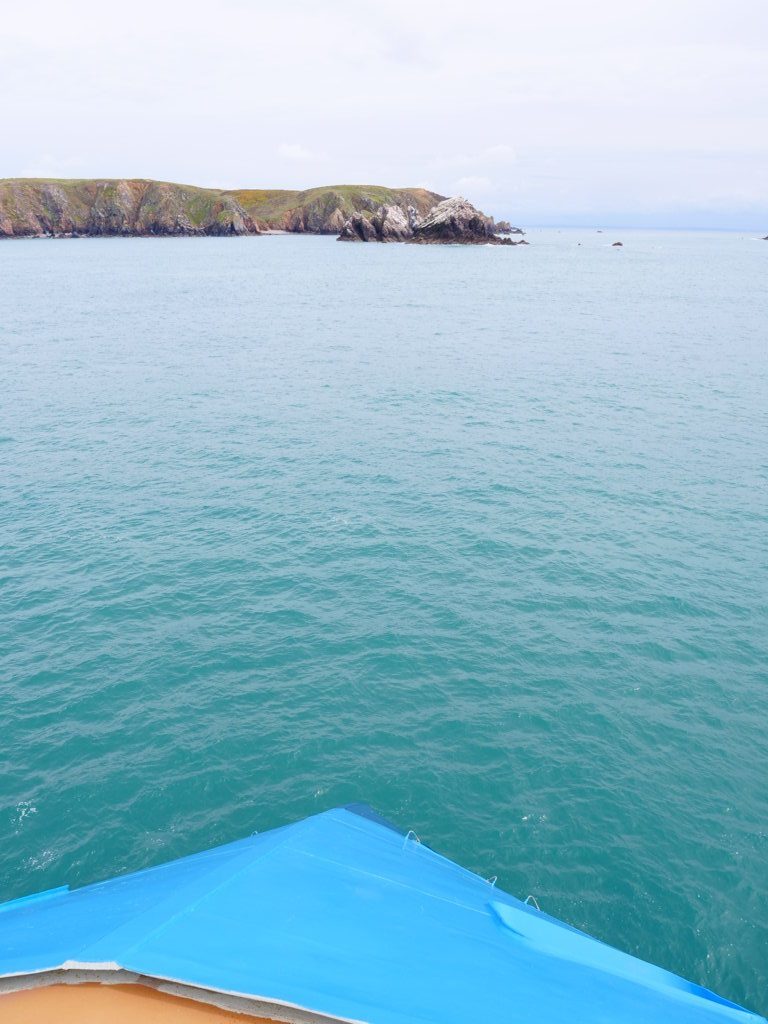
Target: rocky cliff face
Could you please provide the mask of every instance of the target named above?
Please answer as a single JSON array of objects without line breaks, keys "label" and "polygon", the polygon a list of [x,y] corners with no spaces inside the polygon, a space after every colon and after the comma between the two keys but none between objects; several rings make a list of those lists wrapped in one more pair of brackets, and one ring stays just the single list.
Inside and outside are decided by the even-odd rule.
[{"label": "rocky cliff face", "polygon": [[267,230],[336,235],[342,240],[386,242],[516,244],[498,237],[498,232],[518,231],[505,222],[496,223],[459,196],[449,200],[423,189],[390,189],[378,186],[334,186],[301,192],[258,190],[226,191],[142,180],[72,180],[0,179],[0,237],[251,235]]},{"label": "rocky cliff face", "polygon": [[363,210],[373,214],[381,205],[411,206],[423,215],[443,197],[421,189],[389,189],[377,186],[334,186],[301,192],[280,190],[242,190],[228,191],[141,180],[72,180],[0,179],[0,237],[53,237],[157,235],[257,235],[261,229],[320,234],[338,234],[350,217]]},{"label": "rocky cliff face", "polygon": [[373,214],[357,213],[348,219],[339,236],[339,241],[377,241],[381,242],[400,241],[423,244],[500,244],[509,245],[522,244],[507,238],[500,238],[497,233],[500,229],[510,233],[512,229],[504,222],[498,225],[460,196],[440,201],[423,217],[412,207],[406,210],[398,206],[383,206]]},{"label": "rocky cliff face", "polygon": [[377,241],[382,242],[407,241],[413,238],[413,225],[418,222],[418,218],[412,206],[408,212],[397,206],[383,206],[371,216],[360,213],[354,214],[344,225],[339,236],[340,241]]},{"label": "rocky cliff face", "polygon": [[423,189],[392,189],[379,186],[331,186],[298,192],[273,192],[246,190],[233,193],[242,206],[262,228],[319,234],[339,234],[349,219],[361,213],[370,220],[381,207],[398,206],[405,210],[411,207],[422,217],[444,197]]},{"label": "rocky cliff face", "polygon": [[258,233],[257,224],[228,193],[169,184],[134,180],[70,182],[12,180],[0,183],[0,237],[52,237],[166,235],[237,235]]},{"label": "rocky cliff face", "polygon": [[478,210],[462,197],[452,197],[438,204],[416,227],[412,241],[417,243],[446,244],[456,243],[469,244],[511,244],[510,239],[501,239],[496,235],[494,221]]}]

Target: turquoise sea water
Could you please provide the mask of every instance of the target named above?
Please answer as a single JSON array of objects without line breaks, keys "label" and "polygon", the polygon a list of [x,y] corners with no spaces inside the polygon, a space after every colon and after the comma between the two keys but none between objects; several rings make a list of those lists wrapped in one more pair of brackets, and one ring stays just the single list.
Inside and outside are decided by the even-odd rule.
[{"label": "turquoise sea water", "polygon": [[517,249],[341,245],[328,238],[31,241],[0,244],[0,900],[67,882],[76,885],[181,855],[353,800],[363,799],[437,849],[578,927],[766,1013],[768,999],[768,245],[740,234],[531,231],[531,247]]}]

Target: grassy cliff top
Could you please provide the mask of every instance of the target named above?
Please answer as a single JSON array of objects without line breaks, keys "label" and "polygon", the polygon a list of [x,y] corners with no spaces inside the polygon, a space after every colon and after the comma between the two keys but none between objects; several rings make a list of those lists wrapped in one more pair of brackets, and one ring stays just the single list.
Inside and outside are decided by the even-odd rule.
[{"label": "grassy cliff top", "polygon": [[301,190],[239,189],[229,193],[256,219],[275,218],[300,208],[308,207],[331,200],[348,215],[359,210],[393,203],[414,205],[424,213],[444,197],[420,188],[393,188],[377,185],[330,185]]}]

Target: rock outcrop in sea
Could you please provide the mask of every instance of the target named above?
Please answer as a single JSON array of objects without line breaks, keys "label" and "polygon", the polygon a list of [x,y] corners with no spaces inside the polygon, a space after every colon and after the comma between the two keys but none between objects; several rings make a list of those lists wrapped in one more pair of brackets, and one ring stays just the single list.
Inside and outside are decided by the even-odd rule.
[{"label": "rock outcrop in sea", "polygon": [[494,231],[498,234],[504,234],[523,235],[524,231],[520,228],[511,226],[510,222],[502,220],[503,221],[496,221],[494,225]]},{"label": "rock outcrop in sea", "polygon": [[[498,232],[512,233],[512,229],[506,221],[497,224],[462,197],[453,197],[439,202],[425,216],[420,217],[415,209],[404,210],[397,206],[382,206],[373,214],[357,213],[348,219],[339,235],[339,241],[354,241],[405,242],[421,244],[500,244],[509,245],[522,244],[499,236]],[[514,229],[516,233],[523,233],[518,229]]]},{"label": "rock outcrop in sea", "polygon": [[464,198],[457,196],[445,200],[437,205],[416,227],[412,241],[416,243],[447,244],[455,243],[470,244],[515,244],[508,238],[501,239],[496,233],[494,221],[478,210]]},{"label": "rock outcrop in sea", "polygon": [[338,235],[340,240],[419,243],[524,244],[508,236],[524,232],[505,221],[497,223],[459,196],[448,199],[424,189],[392,189],[379,186],[332,186],[301,191],[279,190],[220,190],[137,179],[83,179],[79,180],[0,179],[0,238],[122,236],[257,235],[263,231]]}]

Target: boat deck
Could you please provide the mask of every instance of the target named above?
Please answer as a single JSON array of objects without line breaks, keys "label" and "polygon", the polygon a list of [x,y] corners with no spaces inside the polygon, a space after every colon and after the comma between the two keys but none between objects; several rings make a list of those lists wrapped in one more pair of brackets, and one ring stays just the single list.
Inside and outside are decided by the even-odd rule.
[{"label": "boat deck", "polygon": [[0,996],[0,1014],[3,1024],[114,1024],[236,1024],[272,1024],[267,1018],[248,1016],[214,1006],[158,991],[142,985],[85,983],[74,985],[60,984],[8,993]]}]

